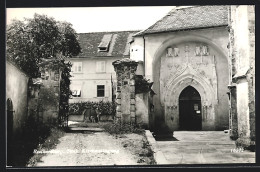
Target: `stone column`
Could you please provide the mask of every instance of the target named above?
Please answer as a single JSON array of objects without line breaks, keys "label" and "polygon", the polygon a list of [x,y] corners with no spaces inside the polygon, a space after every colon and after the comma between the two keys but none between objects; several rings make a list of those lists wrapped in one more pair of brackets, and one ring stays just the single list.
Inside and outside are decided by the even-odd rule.
[{"label": "stone column", "polygon": [[128,59],[117,60],[112,63],[114,67],[117,77],[116,99],[117,106],[116,111],[116,117],[117,121],[121,121],[123,123],[135,123],[136,121],[135,117],[136,115],[136,108],[135,103],[136,105],[135,96],[135,82],[134,78],[138,63],[132,60],[127,58]]},{"label": "stone column", "polygon": [[238,138],[236,141],[236,146],[241,146],[247,149],[255,150],[255,10],[254,6],[248,5],[241,5],[237,6],[231,6],[230,17],[230,22],[229,26],[231,27],[230,42],[232,62],[233,68],[236,68],[232,72],[232,83],[236,85],[236,93],[237,127]]}]

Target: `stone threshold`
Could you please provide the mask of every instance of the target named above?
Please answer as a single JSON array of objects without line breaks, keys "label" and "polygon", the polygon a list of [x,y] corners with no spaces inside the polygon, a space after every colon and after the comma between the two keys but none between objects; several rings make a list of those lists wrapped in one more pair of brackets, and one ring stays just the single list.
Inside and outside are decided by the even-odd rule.
[{"label": "stone threshold", "polygon": [[89,127],[91,128],[87,127],[69,127],[68,130],[71,131],[86,131],[97,132],[101,132],[106,131],[104,129],[100,128],[95,128]]}]

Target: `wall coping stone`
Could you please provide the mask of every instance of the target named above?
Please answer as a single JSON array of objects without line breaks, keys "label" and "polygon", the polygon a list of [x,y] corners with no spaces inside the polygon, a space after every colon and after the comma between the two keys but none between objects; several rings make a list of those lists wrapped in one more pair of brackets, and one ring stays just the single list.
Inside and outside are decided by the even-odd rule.
[{"label": "wall coping stone", "polygon": [[145,134],[148,141],[151,146],[151,148],[154,154],[154,158],[157,164],[169,164],[169,163],[166,159],[164,155],[161,150],[160,150],[158,145],[157,145],[156,141],[153,136],[151,132],[149,131],[151,130],[145,130]]}]

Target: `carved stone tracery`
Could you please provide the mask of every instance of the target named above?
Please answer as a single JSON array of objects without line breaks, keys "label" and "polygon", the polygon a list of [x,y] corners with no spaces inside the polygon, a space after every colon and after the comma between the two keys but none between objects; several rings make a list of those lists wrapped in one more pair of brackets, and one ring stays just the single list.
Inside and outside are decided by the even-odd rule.
[{"label": "carved stone tracery", "polygon": [[[160,73],[161,77],[160,82],[161,86],[160,93],[162,105],[165,107],[165,116],[166,122],[169,121],[176,124],[173,126],[178,126],[178,101],[179,95],[184,88],[190,85],[194,87],[201,94],[202,100],[202,117],[204,122],[210,123],[214,118],[214,106],[211,104],[216,104],[218,99],[217,76],[216,72],[215,57],[212,61],[209,57],[205,57],[204,61],[202,56],[209,56],[209,47],[202,43],[200,46],[194,46],[192,43],[183,45],[185,47],[178,46],[183,52],[180,51],[174,60],[168,61],[162,57],[161,62],[162,66],[166,65],[168,67],[166,68],[161,67],[161,71]],[[190,50],[195,50],[195,56],[190,56]],[[200,56],[201,58],[196,60],[196,56]],[[170,118],[174,120],[167,119]],[[170,108],[175,107],[177,108]]]}]

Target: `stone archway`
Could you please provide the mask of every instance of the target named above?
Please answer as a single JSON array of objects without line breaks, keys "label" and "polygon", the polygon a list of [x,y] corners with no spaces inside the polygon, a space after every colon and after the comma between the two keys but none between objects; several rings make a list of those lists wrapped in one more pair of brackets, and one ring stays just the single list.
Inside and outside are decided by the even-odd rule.
[{"label": "stone archway", "polygon": [[201,78],[198,76],[190,74],[184,74],[173,80],[168,83],[168,88],[166,91],[164,95],[164,107],[165,121],[166,125],[170,127],[174,132],[174,130],[178,130],[180,129],[179,120],[179,98],[181,93],[186,87],[191,86],[198,91],[199,94],[201,98],[201,108],[202,126],[202,130],[214,130],[214,126],[215,114],[214,107],[217,102],[216,98],[214,96],[214,91],[212,87],[208,84]]}]

